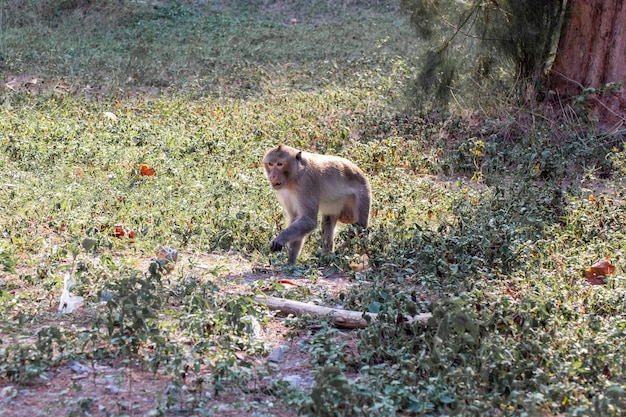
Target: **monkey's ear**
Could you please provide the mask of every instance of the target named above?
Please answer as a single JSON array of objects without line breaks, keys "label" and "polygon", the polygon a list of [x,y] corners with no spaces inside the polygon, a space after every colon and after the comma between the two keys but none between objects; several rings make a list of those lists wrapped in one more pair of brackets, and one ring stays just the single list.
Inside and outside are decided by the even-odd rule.
[{"label": "monkey's ear", "polygon": [[302,157],[302,151],[299,151],[296,156],[296,160],[301,161]]}]

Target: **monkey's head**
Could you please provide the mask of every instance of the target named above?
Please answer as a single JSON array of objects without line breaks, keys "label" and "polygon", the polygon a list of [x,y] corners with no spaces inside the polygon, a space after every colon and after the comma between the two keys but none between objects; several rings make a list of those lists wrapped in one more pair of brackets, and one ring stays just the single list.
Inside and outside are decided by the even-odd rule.
[{"label": "monkey's head", "polygon": [[296,149],[283,144],[278,145],[278,146],[267,151],[263,159],[263,163],[266,174],[271,185],[274,190],[278,190],[287,186],[296,173],[302,157],[302,152]]}]

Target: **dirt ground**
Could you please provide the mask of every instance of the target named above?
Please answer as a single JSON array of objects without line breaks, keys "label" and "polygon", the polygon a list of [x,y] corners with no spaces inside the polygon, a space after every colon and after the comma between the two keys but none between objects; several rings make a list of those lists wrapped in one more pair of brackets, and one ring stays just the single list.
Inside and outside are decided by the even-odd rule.
[{"label": "dirt ground", "polygon": [[[48,377],[27,385],[19,385],[12,381],[0,378],[0,417],[71,416],[140,416],[159,415],[155,410],[165,402],[167,390],[171,388],[168,376],[143,370],[121,362],[109,361],[102,363],[66,363],[48,372]],[[294,338],[292,332],[287,338],[287,333],[294,330],[285,326],[283,317],[275,317],[260,332],[262,340],[274,349],[284,346],[289,346],[282,360],[269,363],[266,355],[248,359],[256,366],[270,366],[272,379],[295,378],[312,385],[312,375],[306,352],[298,348],[308,334],[304,332]],[[266,393],[270,380],[261,378],[245,391],[236,388],[228,389],[217,397],[207,392],[208,400],[207,414],[219,416],[296,416],[297,412],[277,403],[273,397]],[[221,271],[218,278],[225,291],[237,291],[238,287],[256,280],[287,279],[296,285],[307,285],[311,282],[308,278],[279,277],[269,274],[270,268],[255,266],[236,254],[230,255],[207,254],[198,259],[197,255],[180,253],[176,268],[186,264],[187,258],[192,257],[199,267],[219,265]],[[330,294],[335,294],[348,287],[348,281],[340,272],[316,279],[316,285],[321,286]],[[172,407],[165,415],[181,416],[195,415],[192,411]],[[84,373],[76,372],[76,366],[85,366]],[[147,269],[151,259],[146,259],[143,266]],[[81,321],[81,313],[77,309],[76,319]],[[50,325],[60,326],[65,324],[60,321]],[[170,274],[176,277],[176,269]]]}]

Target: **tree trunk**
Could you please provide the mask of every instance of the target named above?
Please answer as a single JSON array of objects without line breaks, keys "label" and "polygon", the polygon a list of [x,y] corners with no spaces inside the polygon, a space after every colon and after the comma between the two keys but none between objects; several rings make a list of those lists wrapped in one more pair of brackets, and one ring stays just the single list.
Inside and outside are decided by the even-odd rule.
[{"label": "tree trunk", "polygon": [[[626,79],[626,6],[623,0],[570,0],[566,17],[554,63],[548,75],[550,88],[562,98],[569,98],[586,95],[584,89],[590,87],[601,90],[609,83],[623,83]],[[591,112],[596,115],[601,126],[607,128],[623,128],[626,124],[626,93],[622,87],[621,91],[590,95]]]}]

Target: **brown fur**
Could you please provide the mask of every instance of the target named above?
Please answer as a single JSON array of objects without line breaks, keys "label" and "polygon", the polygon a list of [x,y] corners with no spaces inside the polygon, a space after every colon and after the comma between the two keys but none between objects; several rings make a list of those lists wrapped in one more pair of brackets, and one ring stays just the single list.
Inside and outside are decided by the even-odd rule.
[{"label": "brown fur", "polygon": [[327,253],[334,249],[334,232],[337,221],[344,223],[355,223],[368,228],[371,199],[371,191],[369,183],[363,172],[355,164],[341,157],[304,152],[282,144],[267,151],[263,159],[265,172],[289,221],[289,226],[273,240],[270,247],[272,251],[280,251],[284,245],[289,244],[288,262],[294,264],[299,253],[304,237],[316,228],[319,211],[322,216],[322,240],[323,248]]}]

